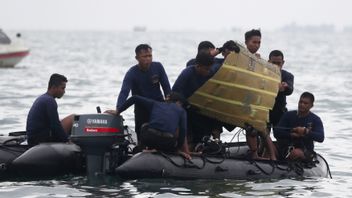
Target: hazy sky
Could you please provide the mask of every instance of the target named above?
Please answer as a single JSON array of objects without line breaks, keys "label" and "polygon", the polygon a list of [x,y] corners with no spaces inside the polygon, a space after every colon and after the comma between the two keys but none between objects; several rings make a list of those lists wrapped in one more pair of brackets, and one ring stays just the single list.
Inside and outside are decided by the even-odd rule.
[{"label": "hazy sky", "polygon": [[196,29],[200,30],[211,29],[215,30],[234,27],[245,28],[259,28],[268,30],[272,30],[287,24],[295,22],[298,25],[313,25],[330,24],[335,25],[337,29],[341,29],[345,26],[352,26],[352,0],[232,0],[0,0],[0,28],[7,29],[42,29],[59,30],[66,29],[113,30],[130,30],[135,26],[146,26],[148,30],[185,30]]}]

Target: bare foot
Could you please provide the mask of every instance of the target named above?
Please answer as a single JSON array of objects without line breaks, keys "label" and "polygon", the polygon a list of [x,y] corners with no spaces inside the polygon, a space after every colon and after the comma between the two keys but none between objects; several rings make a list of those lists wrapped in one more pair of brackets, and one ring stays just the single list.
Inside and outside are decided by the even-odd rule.
[{"label": "bare foot", "polygon": [[255,150],[255,152],[251,151],[250,154],[250,158],[253,160],[269,160],[269,158],[263,157],[258,156],[258,154]]},{"label": "bare foot", "polygon": [[190,152],[190,154],[197,156],[201,156],[202,154],[202,152],[200,151],[198,152]]},{"label": "bare foot", "polygon": [[192,159],[190,155],[190,154],[180,151],[178,151],[179,154],[185,158],[185,159],[190,160]]},{"label": "bare foot", "polygon": [[253,160],[271,160],[268,158],[262,157],[256,156],[258,157],[253,158],[255,157],[252,157]]},{"label": "bare foot", "polygon": [[277,159],[275,155],[273,156],[272,157],[271,155],[270,160],[277,161]]}]

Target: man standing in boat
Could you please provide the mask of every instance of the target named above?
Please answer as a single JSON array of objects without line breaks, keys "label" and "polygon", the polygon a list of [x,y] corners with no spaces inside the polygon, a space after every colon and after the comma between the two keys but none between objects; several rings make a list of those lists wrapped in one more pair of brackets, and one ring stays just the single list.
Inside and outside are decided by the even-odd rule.
[{"label": "man standing in boat", "polygon": [[[251,30],[246,32],[245,35],[245,43],[247,48],[249,52],[253,54],[258,58],[260,58],[260,54],[256,52],[260,49],[261,43],[261,33],[259,29],[253,29]],[[252,159],[260,158],[258,155],[258,149],[257,145],[258,145],[257,141],[258,133],[250,127],[249,126],[246,130],[246,140],[250,150],[250,155]],[[276,160],[276,154],[275,147],[269,134],[268,131],[266,131],[261,133],[262,135],[263,140],[265,144],[268,149],[271,161],[272,160]]]},{"label": "man standing in boat", "polygon": [[[173,86],[171,90],[179,93],[187,99],[199,88],[216,73],[217,69],[219,69],[221,65],[219,64],[214,64],[214,58],[209,52],[209,50],[201,50],[196,57],[196,65],[190,66],[185,68],[178,77]],[[220,122],[206,116],[199,114],[195,108],[187,108],[188,124],[188,130],[190,137],[190,142],[195,145],[200,142],[204,136],[209,136],[213,134],[217,134],[215,138],[219,138],[222,126]]]},{"label": "man standing in boat", "polygon": [[259,50],[261,43],[261,34],[260,30],[254,29],[251,30],[246,32],[245,35],[245,42],[246,46],[249,51],[249,52],[253,54],[259,58],[260,58],[260,54],[256,52]]},{"label": "man standing in boat", "polygon": [[29,145],[35,145],[44,142],[68,142],[68,135],[71,129],[73,122],[73,114],[67,117],[60,121],[57,109],[58,107],[55,98],[61,98],[65,93],[65,91],[67,80],[65,76],[58,74],[52,74],[49,81],[48,86],[47,92],[36,99],[31,108],[28,114],[27,120],[26,131]]},{"label": "man standing in boat", "polygon": [[278,50],[273,50],[269,55],[269,62],[276,65],[280,68],[281,72],[281,82],[279,85],[279,90],[278,94],[275,99],[275,102],[273,108],[269,113],[270,125],[272,128],[276,126],[285,112],[287,112],[286,104],[287,104],[286,100],[286,96],[288,96],[292,94],[294,87],[294,77],[291,73],[284,70],[282,68],[285,62],[284,60],[284,56],[282,52]]},{"label": "man standing in boat", "polygon": [[167,151],[172,152],[177,151],[181,154],[187,159],[191,159],[189,152],[186,133],[187,133],[187,116],[185,111],[182,106],[187,102],[179,93],[171,92],[166,98],[166,102],[161,102],[135,95],[131,97],[121,106],[119,106],[116,113],[118,114],[123,112],[129,107],[134,104],[139,106],[144,107],[149,115],[148,123],[144,123],[142,126],[140,136],[140,141],[142,146],[145,146],[149,149],[155,149],[161,151]]},{"label": "man standing in boat", "polygon": [[[165,96],[170,93],[171,90],[169,81],[163,66],[160,62],[152,62],[152,49],[149,45],[145,44],[141,44],[136,47],[135,52],[136,56],[135,57],[139,64],[131,67],[125,76],[122,85],[121,90],[117,99],[116,110],[123,105],[129,95],[130,91],[132,91],[132,95],[137,95],[141,96],[158,101],[164,101],[164,97],[160,89],[160,85],[162,88]],[[142,124],[149,121],[149,115],[145,108],[137,104],[134,108],[135,120],[135,129],[137,136],[138,143],[140,138],[140,132]],[[115,110],[109,110],[105,113],[116,114]]]},{"label": "man standing in boat", "polygon": [[301,160],[310,160],[314,155],[314,141],[319,142],[324,142],[324,129],[323,124],[319,116],[318,116],[309,110],[313,107],[314,101],[314,95],[309,92],[304,92],[300,97],[298,105],[298,110],[290,111],[285,113],[281,119],[278,125],[274,129],[274,135],[278,142],[278,151],[280,159]]},{"label": "man standing in boat", "polygon": [[[214,58],[214,62],[217,63],[222,64],[223,60],[224,59],[216,58],[217,55],[221,53],[221,50],[217,48],[215,48],[214,44],[209,41],[203,41],[199,43],[198,47],[197,54],[201,51],[208,51]],[[192,66],[197,64],[196,62],[196,58],[193,58],[186,63],[186,67]]]}]

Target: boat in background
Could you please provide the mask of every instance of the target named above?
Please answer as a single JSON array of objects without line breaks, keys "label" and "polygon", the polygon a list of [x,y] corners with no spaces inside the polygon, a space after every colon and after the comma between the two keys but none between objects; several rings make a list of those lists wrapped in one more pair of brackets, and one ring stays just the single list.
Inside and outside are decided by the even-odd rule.
[{"label": "boat in background", "polygon": [[[15,41],[11,41],[11,40],[0,28],[0,68],[5,67],[13,67],[29,54],[29,48],[23,45],[23,43],[18,39]],[[17,38],[19,38],[21,34],[17,34]]]},{"label": "boat in background", "polygon": [[133,29],[134,32],[146,32],[147,29],[146,26],[134,26]]}]

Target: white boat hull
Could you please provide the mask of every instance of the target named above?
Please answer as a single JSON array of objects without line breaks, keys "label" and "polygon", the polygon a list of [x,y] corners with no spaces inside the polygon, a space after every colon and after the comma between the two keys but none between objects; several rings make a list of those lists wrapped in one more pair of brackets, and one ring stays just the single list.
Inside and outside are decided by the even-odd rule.
[{"label": "white boat hull", "polygon": [[29,48],[25,47],[22,42],[19,38],[19,36],[17,36],[18,38],[13,41],[0,29],[0,68],[5,67],[13,67],[17,64],[25,57],[29,54]]},{"label": "white boat hull", "polygon": [[25,57],[29,54],[29,50],[25,50],[21,51],[17,51],[6,53],[0,53],[0,67],[13,67],[17,64]]}]

